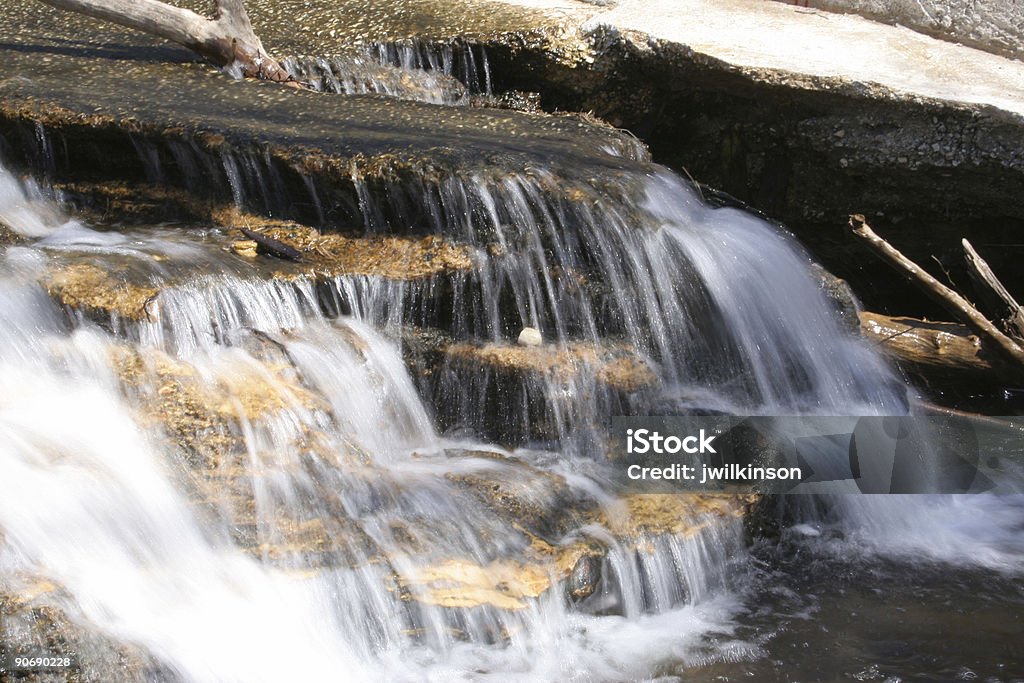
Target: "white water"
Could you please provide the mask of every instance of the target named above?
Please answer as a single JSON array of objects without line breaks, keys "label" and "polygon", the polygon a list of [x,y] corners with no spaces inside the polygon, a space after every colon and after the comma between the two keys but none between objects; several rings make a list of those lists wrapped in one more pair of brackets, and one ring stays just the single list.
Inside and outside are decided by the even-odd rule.
[{"label": "white water", "polygon": [[[76,224],[62,230],[58,212],[35,210],[22,185],[1,174],[0,216],[25,235],[50,236],[30,246],[6,249],[0,299],[6,323],[0,331],[0,564],[6,574],[48,578],[62,589],[49,599],[80,625],[142,650],[175,676],[195,681],[368,679],[618,680],[647,677],[662,662],[700,663],[759,655],[756,647],[731,636],[742,605],[734,586],[745,574],[740,522],[720,522],[689,538],[655,537],[639,555],[606,529],[586,524],[572,531],[609,547],[602,590],[579,609],[553,592],[514,612],[485,607],[458,611],[404,601],[388,587],[392,570],[405,577],[448,558],[467,558],[480,564],[522,553],[518,531],[445,478],[450,473],[520,470],[499,460],[445,454],[461,445],[438,435],[432,415],[446,401],[473,427],[472,392],[455,382],[418,390],[396,345],[375,328],[428,320],[437,310],[381,315],[390,297],[423,294],[340,279],[333,295],[350,303],[354,318],[330,319],[310,282],[282,283],[240,278],[232,268],[165,290],[158,297],[155,319],[110,332],[66,318],[35,281],[48,258],[111,253],[144,261],[152,253],[189,258],[197,255],[160,237],[105,235]],[[643,182],[644,199],[628,204],[613,198],[571,209],[553,203],[536,182],[516,177],[496,185],[479,178],[449,188],[435,212],[448,233],[495,233],[503,251],[459,295],[467,313],[453,325],[456,335],[501,342],[520,324],[535,323],[556,341],[599,340],[614,332],[654,365],[666,389],[660,400],[682,405],[698,402],[752,412],[883,413],[902,407],[901,389],[877,357],[842,332],[807,269],[807,257],[786,237],[741,211],[708,209],[678,180],[663,172]],[[1001,569],[1021,566],[1014,539],[1021,513],[996,498],[858,500],[848,518],[862,534],[852,547],[927,554],[942,562],[972,561]],[[226,430],[243,449],[204,471],[189,464],[165,433],[144,418],[142,405],[167,387],[160,373],[167,365],[227,406]],[[516,455],[542,469],[565,472],[574,494],[614,506],[615,494],[584,474],[596,455],[570,445],[581,422],[603,420],[585,382],[570,389],[559,423],[563,453],[521,451]],[[554,265],[600,272],[612,292],[603,305],[544,276]],[[325,552],[345,555],[344,561],[311,561],[309,547],[288,549],[296,522],[325,524]],[[113,357],[125,348],[141,354],[143,377],[135,387],[122,378]],[[420,544],[412,552],[394,524],[408,524]],[[270,409],[248,408],[253,380]],[[252,500],[251,510],[234,502],[239,490]],[[253,538],[241,542],[234,535],[250,526]]]},{"label": "white water", "polygon": [[34,182],[19,179],[4,167],[0,165],[0,224],[7,226],[26,237],[42,237],[64,222],[59,212],[46,202],[41,192]]}]

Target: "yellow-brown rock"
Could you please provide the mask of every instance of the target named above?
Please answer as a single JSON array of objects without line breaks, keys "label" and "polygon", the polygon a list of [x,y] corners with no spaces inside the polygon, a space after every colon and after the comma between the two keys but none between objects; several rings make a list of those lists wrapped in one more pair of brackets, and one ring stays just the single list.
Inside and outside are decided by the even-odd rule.
[{"label": "yellow-brown rock", "polygon": [[649,366],[624,346],[601,346],[580,342],[561,345],[526,346],[507,344],[493,344],[477,345],[466,343],[454,344],[448,347],[447,354],[449,360],[458,363],[471,363],[501,371],[517,373],[534,373],[555,380],[567,381],[583,373],[592,373],[597,381],[614,390],[631,393],[653,385],[657,382],[656,376]]},{"label": "yellow-brown rock", "polygon": [[90,264],[79,263],[59,266],[43,276],[43,283],[49,293],[61,303],[72,308],[104,312],[132,320],[147,319],[150,314],[146,306],[157,296],[158,290],[150,286],[135,284],[127,278]]}]

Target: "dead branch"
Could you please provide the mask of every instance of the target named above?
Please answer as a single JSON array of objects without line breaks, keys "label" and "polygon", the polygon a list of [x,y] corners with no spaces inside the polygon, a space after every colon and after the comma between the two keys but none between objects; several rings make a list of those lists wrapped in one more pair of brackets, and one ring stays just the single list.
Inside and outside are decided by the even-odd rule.
[{"label": "dead branch", "polygon": [[1024,341],[1024,310],[996,276],[986,261],[980,256],[967,239],[963,239],[962,244],[969,274],[981,300],[988,306],[995,315],[998,325],[1017,342]]},{"label": "dead branch", "polygon": [[77,12],[98,19],[118,24],[175,42],[191,49],[220,68],[236,66],[244,76],[291,84],[295,82],[278,62],[267,54],[260,40],[253,29],[242,0],[215,0],[217,12],[215,17],[211,19],[192,11],[157,0],[39,0],[59,9]]},{"label": "dead branch", "polygon": [[257,243],[257,252],[266,254],[278,258],[297,262],[302,260],[302,253],[290,245],[257,232],[246,228],[239,228],[242,234],[249,239]]},{"label": "dead branch", "polygon": [[1017,369],[1024,369],[1024,350],[1002,332],[959,294],[941,283],[875,233],[866,222],[864,215],[851,215],[849,223],[852,232],[873,250],[876,255],[900,273],[923,292],[946,309],[949,313],[969,327],[992,352]]}]

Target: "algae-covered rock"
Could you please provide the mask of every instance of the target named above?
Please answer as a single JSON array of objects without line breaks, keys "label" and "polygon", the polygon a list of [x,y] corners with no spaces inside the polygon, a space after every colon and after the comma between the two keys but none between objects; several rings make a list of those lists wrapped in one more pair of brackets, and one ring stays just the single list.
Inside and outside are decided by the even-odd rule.
[{"label": "algae-covered rock", "polygon": [[[596,591],[602,578],[602,564],[608,550],[605,546],[592,540],[575,540],[559,545],[531,536],[530,545],[519,557],[480,562],[467,558],[454,558],[421,566],[396,578],[392,589],[400,592],[405,599],[451,608],[472,608],[486,606],[507,610],[522,610],[532,601],[552,589],[564,590],[572,601],[584,600]],[[654,541],[660,537],[689,538],[713,525],[744,517],[758,500],[758,496],[653,494],[627,496],[611,510],[594,510],[580,523],[589,522],[601,525],[636,552],[645,553],[656,552]]]},{"label": "algae-covered rock", "polygon": [[620,504],[608,509],[603,508],[594,513],[594,520],[605,526],[615,535],[622,538],[639,539],[665,534],[682,537],[692,536],[719,519],[741,518],[760,497],[755,494],[628,494],[620,500]]},{"label": "algae-covered rock", "polygon": [[214,374],[154,349],[140,350],[118,345],[111,350],[114,366],[127,392],[134,397],[136,409],[144,422],[158,426],[188,454],[189,460],[203,467],[213,468],[230,461],[231,457],[240,457],[244,450],[238,422],[264,419],[283,412],[297,409],[327,411],[326,403],[302,386],[289,365],[250,358],[250,363],[234,363],[229,370]]},{"label": "algae-covered rock", "polygon": [[368,236],[357,237],[334,233],[322,233],[310,227],[294,223],[276,223],[264,220],[256,232],[294,248],[301,254],[304,265],[299,271],[326,277],[345,275],[375,276],[396,280],[416,280],[454,272],[469,270],[473,265],[473,249],[467,246],[451,243],[436,235],[417,237]]},{"label": "algae-covered rock", "polygon": [[599,556],[604,552],[595,544],[579,542],[557,548],[538,541],[520,558],[481,563],[467,559],[452,559],[420,567],[397,577],[393,590],[400,591],[403,597],[431,605],[454,608],[472,608],[485,605],[506,610],[526,609],[530,602],[568,579],[582,557]]},{"label": "algae-covered rock", "polygon": [[597,345],[581,342],[566,344],[531,345],[489,344],[477,345],[465,343],[454,344],[447,349],[447,359],[454,365],[474,366],[483,369],[520,376],[533,374],[556,380],[568,380],[582,374],[591,373],[597,382],[614,390],[629,393],[653,386],[657,383],[657,377],[645,361],[633,354],[625,346],[609,345]]},{"label": "algae-covered rock", "polygon": [[44,274],[43,283],[49,293],[62,304],[75,309],[97,312],[130,320],[142,320],[150,318],[149,304],[154,300],[159,291],[154,287],[136,284],[122,277],[93,265],[82,263],[74,263],[60,266]]}]

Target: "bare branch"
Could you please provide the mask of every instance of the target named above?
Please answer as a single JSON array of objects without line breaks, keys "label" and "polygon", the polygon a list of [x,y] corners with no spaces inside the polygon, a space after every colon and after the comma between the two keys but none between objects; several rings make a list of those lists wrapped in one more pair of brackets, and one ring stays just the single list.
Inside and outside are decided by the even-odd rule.
[{"label": "bare branch", "polygon": [[987,262],[980,256],[967,239],[963,239],[962,244],[969,273],[983,303],[987,304],[998,317],[998,321],[1005,332],[1019,341],[1024,340],[1024,312],[1020,305],[999,280]]},{"label": "bare branch", "polygon": [[202,41],[212,36],[211,20],[194,12],[155,0],[40,0],[59,9],[74,11],[98,19],[118,24],[164,38],[183,45]]},{"label": "bare branch", "polygon": [[187,47],[219,67],[238,66],[244,76],[290,83],[294,82],[276,60],[267,55],[260,40],[253,30],[242,0],[216,0],[217,16],[211,19],[186,9],[156,0],[39,0],[58,9],[77,12],[98,19],[118,24],[169,40]]},{"label": "bare branch", "polygon": [[1024,367],[1024,350],[1002,332],[959,294],[941,283],[875,233],[866,222],[863,215],[851,215],[849,225],[854,235],[861,239],[874,251],[876,255],[900,273],[927,295],[948,311],[956,318],[971,328],[990,349],[1017,368]]}]

